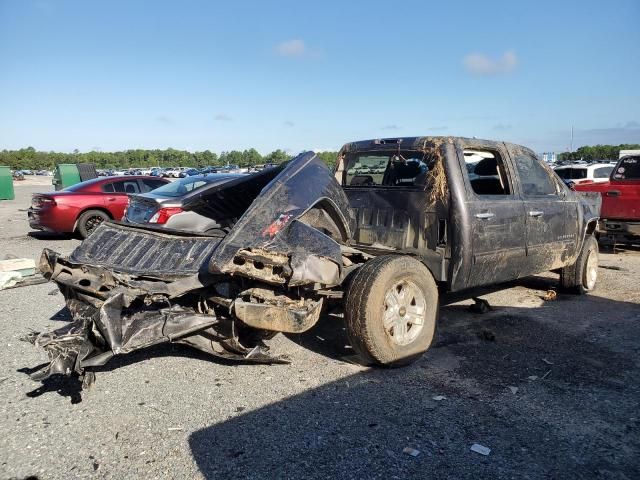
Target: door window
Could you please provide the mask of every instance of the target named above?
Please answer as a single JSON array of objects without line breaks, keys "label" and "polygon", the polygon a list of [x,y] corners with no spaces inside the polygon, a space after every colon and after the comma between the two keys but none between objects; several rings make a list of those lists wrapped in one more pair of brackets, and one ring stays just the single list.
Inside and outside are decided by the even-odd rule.
[{"label": "door window", "polygon": [[102,191],[106,193],[112,193],[115,191],[114,188],[113,183],[107,183],[109,184],[104,184],[102,187]]},{"label": "door window", "polygon": [[116,193],[125,193],[130,194],[140,193],[140,190],[136,180],[125,180],[123,181],[113,182],[113,186]]},{"label": "door window", "polygon": [[535,157],[524,152],[518,152],[515,156],[514,160],[519,175],[522,188],[522,192],[524,196],[544,196],[557,194],[557,185],[553,180],[550,174]]},{"label": "door window", "polygon": [[475,194],[480,196],[491,195],[510,195],[512,191],[502,158],[498,152],[484,149],[466,149],[463,151],[466,168],[471,186]]}]

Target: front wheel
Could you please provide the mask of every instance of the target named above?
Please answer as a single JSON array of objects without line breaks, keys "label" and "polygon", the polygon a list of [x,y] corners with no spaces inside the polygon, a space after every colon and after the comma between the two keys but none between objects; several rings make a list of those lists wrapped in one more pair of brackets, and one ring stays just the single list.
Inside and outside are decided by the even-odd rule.
[{"label": "front wheel", "polygon": [[574,264],[561,269],[560,276],[560,282],[562,288],[576,294],[584,294],[594,290],[596,286],[598,273],[598,244],[594,235],[588,235],[585,239],[580,253]]},{"label": "front wheel", "polygon": [[438,292],[436,284],[429,270],[418,260],[407,256],[389,255],[378,257],[366,263],[356,271],[345,293],[345,318],[348,336],[354,349],[367,364],[388,365],[405,365],[418,359],[430,346],[434,338],[438,311]]}]

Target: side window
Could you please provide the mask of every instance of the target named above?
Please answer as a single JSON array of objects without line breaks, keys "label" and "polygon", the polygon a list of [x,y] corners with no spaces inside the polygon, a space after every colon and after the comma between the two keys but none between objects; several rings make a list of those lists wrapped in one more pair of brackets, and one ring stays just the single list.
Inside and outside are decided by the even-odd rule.
[{"label": "side window", "polygon": [[514,160],[519,176],[523,195],[528,196],[532,196],[557,195],[556,184],[551,177],[549,173],[540,163],[536,158],[524,152],[516,152]]},{"label": "side window", "polygon": [[125,180],[123,181],[118,181],[113,183],[114,188],[116,193],[139,193],[140,191],[137,182],[134,180]]},{"label": "side window", "polygon": [[510,195],[512,190],[506,171],[503,160],[498,152],[484,149],[472,149],[470,148],[463,151],[465,163],[470,183],[473,190],[477,195]]},{"label": "side window", "polygon": [[114,192],[114,188],[113,183],[107,183],[109,184],[104,184],[102,187],[102,191],[106,193],[112,193]]},{"label": "side window", "polygon": [[149,179],[142,179],[143,193],[145,193],[160,187],[164,185],[166,183],[159,180]]},{"label": "side window", "polygon": [[601,168],[596,168],[594,171],[594,178],[609,178],[610,175],[613,169],[613,167],[599,167]]}]

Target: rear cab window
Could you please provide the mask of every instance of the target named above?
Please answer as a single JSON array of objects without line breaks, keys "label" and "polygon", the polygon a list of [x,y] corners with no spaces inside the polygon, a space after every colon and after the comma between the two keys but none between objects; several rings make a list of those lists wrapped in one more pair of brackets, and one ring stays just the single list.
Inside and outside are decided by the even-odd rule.
[{"label": "rear cab window", "polygon": [[618,180],[640,180],[640,156],[633,157],[627,157],[620,160],[618,164],[615,168],[613,175],[613,179]]},{"label": "rear cab window", "polygon": [[415,187],[424,188],[427,182],[428,167],[429,159],[427,153],[418,151],[399,151],[395,152],[376,151],[372,152],[355,152],[347,155],[345,161],[345,171],[343,177],[342,185],[346,187],[373,187],[377,186],[390,187]]}]

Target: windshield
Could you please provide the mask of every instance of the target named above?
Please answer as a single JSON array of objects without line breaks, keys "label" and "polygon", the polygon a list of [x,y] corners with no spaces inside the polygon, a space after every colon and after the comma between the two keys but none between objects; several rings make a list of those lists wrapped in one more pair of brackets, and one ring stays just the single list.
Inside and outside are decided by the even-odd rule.
[{"label": "windshield", "polygon": [[198,188],[211,183],[220,182],[236,178],[240,175],[221,175],[212,174],[208,175],[202,175],[185,177],[169,183],[152,191],[153,196],[175,198],[180,197]]}]

